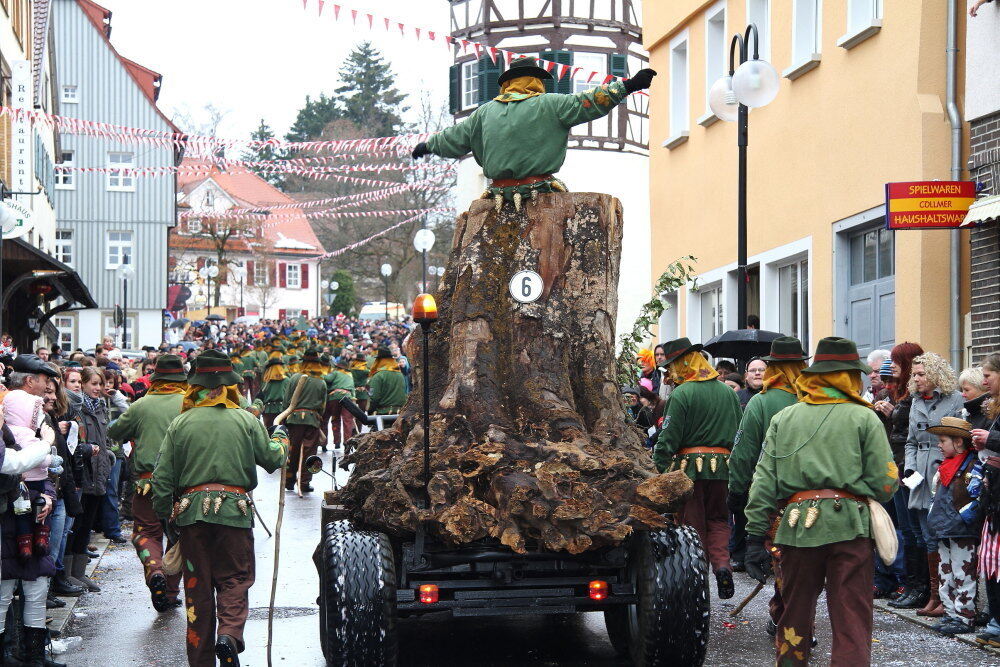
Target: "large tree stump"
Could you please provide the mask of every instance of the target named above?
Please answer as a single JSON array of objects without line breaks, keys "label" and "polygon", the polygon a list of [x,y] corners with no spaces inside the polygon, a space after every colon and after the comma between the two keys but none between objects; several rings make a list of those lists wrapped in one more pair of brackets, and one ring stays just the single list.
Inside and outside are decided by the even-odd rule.
[{"label": "large tree stump", "polygon": [[[492,536],[519,553],[534,543],[545,549],[575,553],[622,541],[634,529],[666,526],[662,513],[672,510],[692,490],[685,473],[657,474],[639,430],[627,422],[615,376],[614,342],[622,232],[621,204],[604,193],[542,194],[517,214],[509,204],[497,215],[490,200],[477,200],[457,221],[451,256],[436,295],[440,315],[430,337],[431,452],[430,508],[421,508],[423,495],[421,334],[415,331],[409,356],[416,385],[400,418],[390,430],[357,436],[343,465],[355,464],[351,479],[338,496],[355,521],[399,535],[411,534],[422,520],[434,534],[454,545]],[[509,296],[508,283],[515,271],[532,269],[543,278],[544,292],[537,302],[520,305]]]}]

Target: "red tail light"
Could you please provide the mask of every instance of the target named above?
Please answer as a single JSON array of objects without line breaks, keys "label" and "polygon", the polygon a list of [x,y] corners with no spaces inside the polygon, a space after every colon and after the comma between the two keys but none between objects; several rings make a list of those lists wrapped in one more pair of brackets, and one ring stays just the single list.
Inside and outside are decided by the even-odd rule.
[{"label": "red tail light", "polygon": [[438,602],[439,598],[439,590],[437,585],[430,584],[420,585],[419,592],[419,598],[421,603],[430,604]]},{"label": "red tail light", "polygon": [[608,597],[609,589],[607,582],[600,580],[594,580],[589,583],[589,596],[592,600],[599,601]]}]

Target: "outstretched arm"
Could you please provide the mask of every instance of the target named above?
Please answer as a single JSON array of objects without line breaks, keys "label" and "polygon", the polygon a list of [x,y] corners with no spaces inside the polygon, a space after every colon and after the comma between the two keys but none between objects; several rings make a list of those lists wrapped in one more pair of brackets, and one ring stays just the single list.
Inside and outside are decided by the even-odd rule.
[{"label": "outstretched arm", "polygon": [[470,116],[470,117],[459,123],[431,136],[426,143],[418,144],[412,154],[413,159],[417,159],[429,153],[448,158],[461,158],[472,150],[473,132],[478,110]]},{"label": "outstretched arm", "polygon": [[631,93],[648,88],[656,72],[650,69],[644,69],[627,81],[613,81],[583,92],[567,95],[549,96],[556,100],[558,118],[567,128],[605,116]]}]

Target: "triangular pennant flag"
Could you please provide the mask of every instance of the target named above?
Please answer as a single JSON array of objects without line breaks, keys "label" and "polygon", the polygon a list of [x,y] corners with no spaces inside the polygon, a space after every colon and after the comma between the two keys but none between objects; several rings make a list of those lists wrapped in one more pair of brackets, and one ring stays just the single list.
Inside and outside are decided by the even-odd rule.
[{"label": "triangular pennant flag", "polygon": [[543,60],[539,60],[539,62],[546,71],[551,73],[556,64],[555,62],[551,61]]},{"label": "triangular pennant flag", "polygon": [[420,39],[421,33],[421,28],[417,27],[414,28],[416,38],[419,42]]},{"label": "triangular pennant flag", "polygon": [[341,6],[335,3],[334,8],[334,14],[335,20],[339,20],[339,15],[341,10]]},{"label": "triangular pennant flag", "polygon": [[401,35],[405,36],[405,27],[403,23],[397,23],[397,25],[400,31]]},{"label": "triangular pennant flag", "polygon": [[325,0],[318,0],[318,16],[321,16],[324,8]]},{"label": "triangular pennant flag", "polygon": [[469,53],[468,52],[468,48],[470,43],[469,41],[464,39],[460,39],[463,54]]},{"label": "triangular pennant flag", "polygon": [[502,50],[506,61],[506,66],[509,70],[511,63],[515,56],[515,54],[508,50]]},{"label": "triangular pennant flag", "polygon": [[476,42],[472,42],[475,53],[477,59],[481,57],[483,47],[480,43]]},{"label": "triangular pennant flag", "polygon": [[574,67],[572,72],[570,75],[571,80],[576,78],[576,77],[583,68],[581,67]]},{"label": "triangular pennant flag", "polygon": [[366,14],[369,24],[369,28],[373,30],[373,23],[374,17],[373,15],[369,13],[370,14]]},{"label": "triangular pennant flag", "polygon": [[351,9],[351,13],[352,17],[352,21],[356,24],[357,14],[358,14],[358,10]]},{"label": "triangular pennant flag", "polygon": [[593,81],[594,77],[598,75],[599,74],[595,71],[591,71],[586,79],[587,83],[589,83]]},{"label": "triangular pennant flag", "polygon": [[389,29],[390,19],[388,18],[384,18],[384,25],[387,32]]},{"label": "triangular pennant flag", "polygon": [[557,78],[562,79],[570,69],[569,65],[559,64],[559,70]]},{"label": "triangular pennant flag", "polygon": [[307,7],[307,4],[308,0],[302,0],[303,4],[303,7],[304,11]]},{"label": "triangular pennant flag", "polygon": [[450,48],[453,46],[454,42],[454,38],[450,35],[446,35],[443,39],[446,45]]},{"label": "triangular pennant flag", "polygon": [[604,79],[602,83],[607,84],[611,82],[615,79],[615,77],[611,75],[607,75]]},{"label": "triangular pennant flag", "polygon": [[436,35],[435,31],[428,31],[428,38],[432,41],[436,40]]},{"label": "triangular pennant flag", "polygon": [[498,50],[494,47],[489,47],[488,52],[490,58],[494,65],[497,63],[497,58]]}]

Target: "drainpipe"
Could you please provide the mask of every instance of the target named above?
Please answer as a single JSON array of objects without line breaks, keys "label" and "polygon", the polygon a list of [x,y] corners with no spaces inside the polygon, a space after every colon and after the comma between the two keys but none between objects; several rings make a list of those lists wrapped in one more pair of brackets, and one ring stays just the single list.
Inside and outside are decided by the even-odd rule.
[{"label": "drainpipe", "polygon": [[[957,103],[957,78],[958,56],[957,38],[958,10],[956,0],[947,0],[946,92],[946,107],[951,130],[951,179],[957,181],[961,179],[962,173],[961,157],[963,121]],[[950,329],[951,365],[958,372],[962,367],[961,325],[960,310],[961,231],[953,228],[950,235]]]}]

